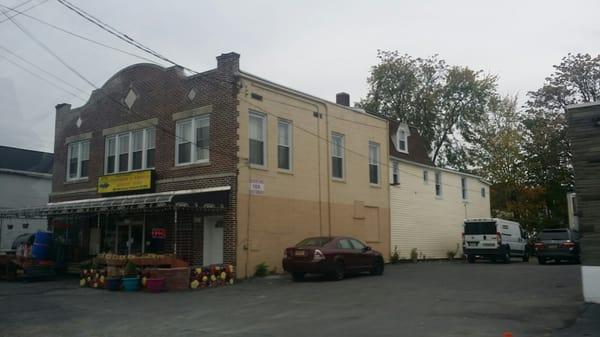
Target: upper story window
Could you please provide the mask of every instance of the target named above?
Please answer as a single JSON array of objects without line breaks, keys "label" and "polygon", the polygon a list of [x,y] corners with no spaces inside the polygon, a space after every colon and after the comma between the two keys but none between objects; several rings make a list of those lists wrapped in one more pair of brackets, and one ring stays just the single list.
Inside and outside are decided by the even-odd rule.
[{"label": "upper story window", "polygon": [[369,182],[372,184],[380,184],[380,171],[379,167],[380,163],[380,144],[373,142],[369,142]]},{"label": "upper story window", "polygon": [[428,182],[428,172],[429,171],[425,170],[423,172],[423,181],[426,185]]},{"label": "upper story window", "polygon": [[291,122],[283,120],[278,120],[278,168],[284,170],[291,170],[292,160],[292,126]]},{"label": "upper story window", "polygon": [[400,184],[399,175],[399,166],[398,162],[394,161],[392,161],[392,184],[394,185],[398,185]]},{"label": "upper story window", "polygon": [[408,141],[409,131],[408,127],[404,125],[400,125],[398,128],[396,135],[396,147],[399,152],[408,153]]},{"label": "upper story window", "polygon": [[482,187],[481,190],[481,197],[484,198],[486,197],[486,191],[485,187]]},{"label": "upper story window", "polygon": [[332,177],[336,179],[344,179],[345,172],[344,171],[344,135],[337,133],[332,133],[331,137],[332,169]]},{"label": "upper story window", "polygon": [[250,112],[249,117],[249,161],[251,165],[266,167],[266,162],[266,116],[262,114],[254,112]]},{"label": "upper story window", "polygon": [[463,200],[467,200],[468,196],[467,183],[467,178],[465,177],[461,177],[461,195]]},{"label": "upper story window", "polygon": [[209,162],[210,148],[210,115],[205,115],[201,116],[177,121],[176,126],[176,150],[175,161],[176,165],[185,165],[197,163],[205,163]]},{"label": "upper story window", "polygon": [[90,140],[85,140],[83,141],[75,142],[68,144],[67,151],[68,164],[67,165],[67,180],[74,180],[83,179],[88,177],[89,166],[89,162]]},{"label": "upper story window", "polygon": [[155,128],[148,128],[119,134],[106,137],[105,144],[105,173],[110,174],[114,173],[145,169],[154,168],[155,148]]},{"label": "upper story window", "polygon": [[441,197],[442,195],[442,173],[438,171],[439,172],[435,172],[435,192],[437,197]]}]

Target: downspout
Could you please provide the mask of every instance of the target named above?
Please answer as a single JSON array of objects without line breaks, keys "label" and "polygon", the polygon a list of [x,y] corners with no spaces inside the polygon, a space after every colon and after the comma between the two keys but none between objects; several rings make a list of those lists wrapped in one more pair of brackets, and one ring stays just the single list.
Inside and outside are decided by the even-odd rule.
[{"label": "downspout", "polygon": [[174,206],[174,239],[173,252],[175,257],[177,258],[177,223],[178,211],[177,206]]},{"label": "downspout", "polygon": [[[332,237],[332,231],[331,198],[331,180],[330,178],[331,170],[330,166],[331,162],[331,152],[330,154],[331,148],[329,138],[330,136],[328,114],[327,107],[325,104],[325,115],[326,131],[326,135],[325,140],[326,138],[327,157],[326,164],[327,170],[327,194],[328,198],[327,202],[328,208],[328,235]],[[344,174],[348,174],[345,171]],[[345,154],[345,148],[344,151]]]}]

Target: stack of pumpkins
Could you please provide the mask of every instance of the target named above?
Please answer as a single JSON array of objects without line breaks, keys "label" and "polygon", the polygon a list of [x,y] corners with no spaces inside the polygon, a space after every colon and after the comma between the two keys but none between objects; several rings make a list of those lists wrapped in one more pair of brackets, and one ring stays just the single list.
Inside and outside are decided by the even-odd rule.
[{"label": "stack of pumpkins", "polygon": [[192,268],[191,273],[190,288],[192,289],[217,287],[227,285],[231,285],[234,283],[235,275],[233,265],[228,264],[226,265],[212,265],[208,267],[202,267]]},{"label": "stack of pumpkins", "polygon": [[80,287],[87,287],[99,289],[104,289],[105,285],[106,277],[106,271],[104,270],[91,268],[87,269],[82,269],[80,273]]}]

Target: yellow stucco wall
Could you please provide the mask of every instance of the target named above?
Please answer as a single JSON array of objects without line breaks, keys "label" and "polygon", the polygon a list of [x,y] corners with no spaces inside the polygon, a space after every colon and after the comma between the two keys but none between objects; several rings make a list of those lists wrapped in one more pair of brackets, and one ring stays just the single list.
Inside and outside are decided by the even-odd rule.
[{"label": "yellow stucco wall", "polygon": [[[238,182],[238,245],[237,257],[238,273],[241,278],[253,274],[257,264],[264,262],[282,272],[281,261],[284,249],[297,243],[306,237],[324,235],[347,235],[356,237],[389,257],[390,252],[389,201],[387,121],[312,97],[308,97],[256,79],[242,77],[238,109],[239,137],[238,141],[240,158]],[[262,168],[251,167],[245,159],[249,157],[248,124],[250,110],[262,113],[267,118],[267,166]],[[277,123],[279,118],[292,122],[292,170],[288,173],[277,169]],[[344,181],[334,181],[331,177],[331,151],[330,136],[332,132],[345,134],[345,163],[346,175]],[[372,186],[369,182],[368,149],[370,141],[380,144],[380,185]],[[265,187],[263,192],[249,193],[251,180]],[[262,100],[251,98],[252,92],[262,96]],[[314,112],[320,113],[320,117],[315,117]]]},{"label": "yellow stucco wall", "polygon": [[[400,185],[390,186],[391,228],[391,250],[397,247],[400,257],[408,258],[412,249],[416,248],[420,257],[431,258],[446,258],[447,251],[455,251],[459,245],[459,255],[461,250],[463,223],[464,218],[491,217],[490,209],[489,186],[473,176],[467,176],[467,183],[468,195],[466,200],[462,200],[461,187],[461,174],[457,172],[442,171],[442,197],[437,197],[435,191],[435,168],[417,165],[413,163],[399,162]],[[428,183],[423,182],[423,170],[428,171]],[[481,188],[485,188],[485,198],[481,194]]]}]

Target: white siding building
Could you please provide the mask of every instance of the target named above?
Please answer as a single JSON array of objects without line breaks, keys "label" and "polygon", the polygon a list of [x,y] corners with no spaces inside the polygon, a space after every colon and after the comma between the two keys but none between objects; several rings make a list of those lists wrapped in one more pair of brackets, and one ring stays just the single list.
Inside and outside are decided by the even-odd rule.
[{"label": "white siding building", "polygon": [[[3,209],[13,209],[45,206],[48,201],[48,197],[51,190],[53,154],[9,147],[0,146],[0,215]],[[34,233],[39,230],[47,230],[47,218],[28,218],[9,216],[0,216],[0,251],[10,249],[15,237],[25,233]]]},{"label": "white siding building", "polygon": [[462,253],[462,227],[464,218],[491,217],[489,194],[489,184],[476,176],[433,166],[427,154],[423,141],[414,128],[390,121],[390,180],[392,184],[390,192],[391,240],[392,254],[396,248],[401,258],[409,258],[412,249],[416,248],[420,258],[447,258],[447,251],[457,251],[457,257]]}]

